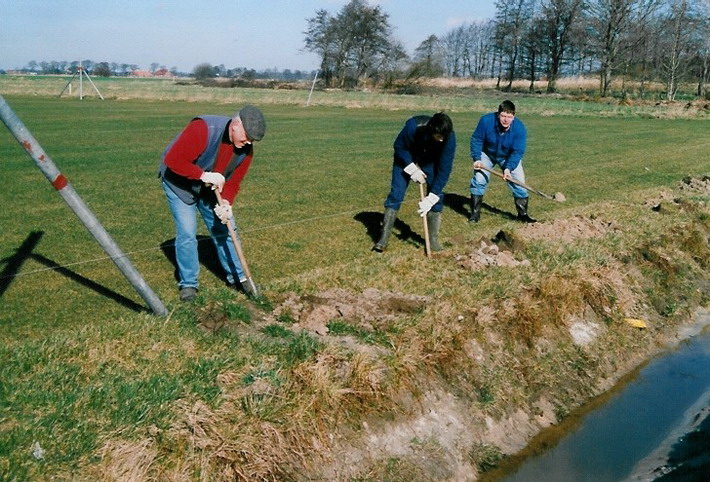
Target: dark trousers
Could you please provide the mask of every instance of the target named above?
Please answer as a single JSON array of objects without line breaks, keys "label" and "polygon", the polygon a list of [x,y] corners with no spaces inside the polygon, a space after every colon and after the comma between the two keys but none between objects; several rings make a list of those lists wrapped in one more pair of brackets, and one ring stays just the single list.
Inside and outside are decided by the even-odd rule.
[{"label": "dark trousers", "polygon": [[[384,203],[384,207],[398,211],[405,197],[406,192],[411,180],[409,175],[405,173],[403,167],[401,167],[395,162],[392,169],[391,189]],[[427,177],[427,181],[430,182],[434,179],[435,174],[434,169],[434,164],[421,166]],[[444,205],[444,196],[443,192],[438,203],[432,207],[432,212],[442,212]]]}]

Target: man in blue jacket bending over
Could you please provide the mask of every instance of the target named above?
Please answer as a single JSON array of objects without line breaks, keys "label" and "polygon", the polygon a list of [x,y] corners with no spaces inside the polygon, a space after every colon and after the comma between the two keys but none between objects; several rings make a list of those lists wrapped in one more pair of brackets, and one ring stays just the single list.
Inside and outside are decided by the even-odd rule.
[{"label": "man in blue jacket bending over", "polygon": [[[489,174],[480,168],[493,169],[494,165],[498,165],[503,171],[504,178],[525,184],[525,177],[522,162],[526,147],[527,133],[524,123],[515,117],[515,104],[509,100],[505,100],[498,106],[498,111],[483,115],[480,119],[471,137],[470,146],[474,172],[470,183],[471,203],[472,213],[469,222],[479,222],[483,196],[489,183]],[[519,221],[533,223],[537,221],[528,215],[528,194],[527,190],[509,181],[508,185],[513,195]]]},{"label": "man in blue jacket bending over", "polygon": [[438,235],[441,223],[441,215],[443,208],[444,188],[447,183],[452,170],[456,146],[456,139],[451,118],[442,112],[432,116],[420,115],[408,119],[394,142],[394,158],[392,172],[391,188],[384,204],[385,209],[381,237],[372,249],[377,252],[384,252],[399,209],[411,180],[428,186],[427,196],[419,202],[418,214],[427,217],[432,252],[443,250],[438,241]]}]

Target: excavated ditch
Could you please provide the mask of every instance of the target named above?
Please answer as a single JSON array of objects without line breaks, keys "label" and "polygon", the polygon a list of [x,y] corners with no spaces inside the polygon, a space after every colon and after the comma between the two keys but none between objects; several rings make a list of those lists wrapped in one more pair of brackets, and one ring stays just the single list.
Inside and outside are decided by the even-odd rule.
[{"label": "excavated ditch", "polygon": [[[319,476],[336,479],[357,476],[359,468],[377,461],[394,457],[407,459],[421,467],[431,480],[477,480],[478,468],[472,461],[472,447],[494,447],[500,454],[512,454],[523,448],[530,439],[542,429],[559,422],[554,404],[543,395],[532,405],[511,410],[507,416],[499,418],[484,414],[451,394],[447,388],[435,384],[420,392],[418,408],[406,416],[390,422],[373,424],[364,423],[360,433],[346,438],[334,439],[330,450],[332,463],[321,465],[316,471]],[[343,337],[331,336],[328,324],[339,321],[346,322],[366,332],[385,327],[399,318],[423,311],[431,298],[369,288],[360,293],[334,288],[310,295],[286,294],[270,313],[263,314],[255,320],[259,327],[289,319],[288,328],[294,331],[307,331],[327,341],[342,343]],[[621,227],[603,217],[575,215],[569,218],[521,226],[513,232],[500,231],[493,239],[482,239],[463,253],[451,258],[459,269],[478,271],[493,267],[509,267],[528,266],[530,262],[522,257],[518,248],[523,243],[537,241],[566,244],[582,239],[593,239],[622,231]],[[594,319],[588,319],[584,312],[567,319],[568,330],[575,344],[583,349],[600,335],[604,327]],[[710,193],[710,175],[700,178],[685,178],[678,189],[685,194],[706,196]],[[654,211],[662,210],[666,203],[682,203],[673,192],[663,191],[656,198],[646,201],[644,206]],[[643,361],[629,359],[618,365],[620,372],[602,381],[597,393],[609,388],[615,379]],[[207,311],[197,319],[204,328],[213,329],[225,326],[224,320],[217,319]],[[472,357],[480,357],[483,350],[477,340],[470,340],[465,349]],[[350,349],[372,351],[373,347],[351,340]],[[475,313],[484,327],[486,316],[494,315],[483,307]],[[626,299],[630,306],[639,300]],[[420,444],[412,444],[413,440],[424,441]],[[623,290],[621,277],[618,286]]]}]

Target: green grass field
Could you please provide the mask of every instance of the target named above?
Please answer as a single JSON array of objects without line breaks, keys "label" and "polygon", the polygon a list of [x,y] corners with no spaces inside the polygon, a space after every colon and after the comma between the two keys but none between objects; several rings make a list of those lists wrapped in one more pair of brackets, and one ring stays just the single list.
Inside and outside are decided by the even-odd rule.
[{"label": "green grass field", "polygon": [[[116,442],[135,441],[131,455],[137,479],[228,477],[195,454],[174,422],[192,406],[203,402],[216,420],[233,425],[216,435],[256,449],[307,440],[308,427],[340,423],[375,410],[387,410],[395,403],[374,395],[345,404],[351,412],[340,417],[323,413],[346,403],[338,397],[329,398],[297,376],[302,366],[331,351],[316,337],[284,330],[281,324],[254,334],[245,298],[226,291],[218,273],[203,265],[201,297],[195,306],[179,304],[172,262],[165,255],[174,236],[173,225],[155,172],[162,149],[193,115],[207,113],[231,115],[238,106],[224,101],[125,100],[18,95],[2,95],[168,308],[170,317],[156,318],[6,129],[0,129],[0,157],[4,179],[0,263],[0,473],[2,479],[65,478],[119,480]],[[484,211],[481,224],[469,226],[467,198],[470,174],[469,137],[479,116],[503,99],[492,92],[479,99],[422,99],[420,109],[409,108],[412,99],[387,99],[385,107],[367,104],[353,108],[348,94],[341,94],[342,105],[321,99],[312,106],[263,98],[259,92],[238,101],[262,102],[269,126],[234,208],[252,274],[265,292],[264,310],[290,290],[304,295],[335,287],[357,292],[369,287],[432,297],[457,309],[477,304],[476,290],[492,299],[514,295],[516,286],[535,284],[539,274],[499,272],[464,275],[452,269],[451,257],[426,260],[420,238],[392,239],[385,255],[370,253],[388,187],[394,137],[409,116],[446,107],[454,122],[458,143],[454,172],[448,185],[441,237],[449,253],[465,252],[475,240],[515,226],[507,218]],[[530,131],[525,165],[529,186],[548,193],[563,192],[568,202],[558,203],[532,195],[530,213],[542,221],[576,215],[611,214],[645,232],[638,204],[660,190],[677,185],[684,176],[710,175],[708,115],[673,120],[638,110],[621,112],[613,105],[605,112],[578,111],[567,102],[516,97],[519,115]],[[573,248],[558,258],[545,248],[531,247],[528,256],[551,264],[540,272],[557,277],[611,258],[616,249],[633,251],[632,233],[625,244],[615,239],[599,247]],[[366,341],[386,348],[401,344],[405,334],[424,319],[420,311]],[[239,467],[256,479],[292,475],[276,455],[259,465],[245,454]],[[257,378],[267,378],[287,395],[270,399],[247,397],[237,404],[234,386],[247,386]],[[195,321],[215,306],[242,329],[205,333]],[[510,191],[494,178],[484,202],[505,211],[514,212]],[[287,441],[246,439],[240,432],[258,422],[277,426]],[[422,222],[416,214],[417,191],[412,188],[398,218],[419,234]],[[384,393],[399,388],[397,375],[378,387]],[[357,330],[333,324],[332,331],[358,336]],[[304,393],[325,407],[316,410],[300,397]],[[476,385],[487,394],[496,393],[494,382]],[[42,458],[30,455],[35,441],[45,450]],[[149,435],[153,443],[142,452],[134,448]],[[436,338],[426,350],[438,351]]]}]

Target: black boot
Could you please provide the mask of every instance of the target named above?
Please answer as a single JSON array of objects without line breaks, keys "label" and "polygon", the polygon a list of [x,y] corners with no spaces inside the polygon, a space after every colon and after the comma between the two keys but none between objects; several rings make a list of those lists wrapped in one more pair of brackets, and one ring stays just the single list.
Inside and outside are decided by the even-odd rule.
[{"label": "black boot", "polygon": [[430,242],[431,252],[438,252],[443,250],[443,247],[439,244],[438,237],[439,231],[441,224],[441,212],[435,212],[429,211],[427,214],[427,219]]},{"label": "black boot", "polygon": [[529,223],[533,223],[537,222],[535,219],[529,216],[527,211],[528,207],[528,198],[514,198],[515,205],[517,212],[517,217],[518,221]]},{"label": "black boot", "polygon": [[472,212],[470,217],[469,222],[477,223],[480,218],[480,214],[482,203],[483,196],[477,195],[471,195],[471,208]]},{"label": "black boot", "polygon": [[395,220],[396,220],[397,210],[389,208],[385,208],[382,226],[381,237],[373,247],[372,250],[378,252],[383,252],[388,244],[388,240],[392,230]]}]

